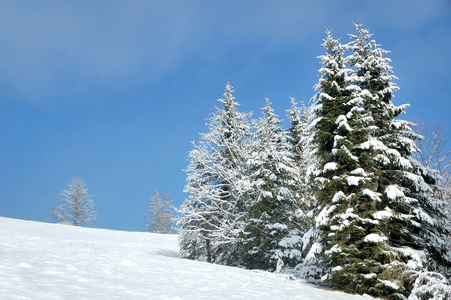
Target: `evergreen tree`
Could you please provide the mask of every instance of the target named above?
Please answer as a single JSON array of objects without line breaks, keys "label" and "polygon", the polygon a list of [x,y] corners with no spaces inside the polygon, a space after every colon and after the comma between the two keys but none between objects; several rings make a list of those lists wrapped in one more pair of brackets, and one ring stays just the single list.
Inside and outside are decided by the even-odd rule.
[{"label": "evergreen tree", "polygon": [[[293,158],[296,163],[301,166],[306,164],[304,163],[305,141],[308,135],[306,130],[308,117],[308,110],[302,102],[302,108],[297,107],[297,103],[294,98],[291,98],[291,109],[287,110],[290,122],[290,126],[289,131],[288,140],[291,146],[293,154]],[[306,170],[301,170],[304,172]]]},{"label": "evergreen tree", "polygon": [[245,209],[244,200],[240,192],[239,183],[244,172],[244,157],[246,150],[246,140],[249,136],[248,115],[237,110],[238,103],[234,101],[232,85],[227,84],[224,94],[225,98],[217,100],[223,104],[223,109],[218,109],[209,120],[208,124],[209,132],[201,134],[201,140],[190,154],[191,162],[187,171],[188,175],[188,183],[185,190],[190,195],[182,207],[182,217],[179,221],[182,233],[180,242],[183,253],[189,253],[190,249],[184,248],[187,244],[184,238],[198,232],[196,241],[206,238],[205,243],[207,247],[207,260],[218,263],[229,264],[236,264],[237,241],[239,233],[243,226],[243,217]]},{"label": "evergreen tree", "polygon": [[263,110],[263,116],[256,131],[256,141],[246,165],[250,169],[247,196],[249,197],[247,206],[246,223],[241,241],[243,249],[241,262],[245,267],[271,270],[275,270],[278,259],[284,260],[285,265],[293,267],[299,263],[300,256],[299,245],[300,241],[299,224],[296,214],[297,205],[296,188],[299,183],[299,174],[298,169],[294,167],[293,155],[288,144],[286,132],[282,130],[278,119],[270,105],[267,99],[267,105]]},{"label": "evergreen tree", "polygon": [[[427,260],[432,261],[434,266],[447,264],[447,253],[441,236],[447,229],[443,224],[438,202],[428,196],[431,189],[429,179],[420,174],[421,167],[409,158],[415,148],[414,135],[410,129],[411,124],[395,118],[405,111],[406,105],[397,107],[390,101],[398,87],[392,82],[395,78],[389,65],[390,59],[382,57],[388,52],[379,48],[362,25],[357,24],[357,35],[350,35],[354,40],[344,47],[329,36],[324,44],[326,55],[321,57],[324,66],[319,70],[320,80],[317,86],[318,91],[313,108],[314,116],[311,122],[315,130],[314,138],[318,146],[319,169],[316,174],[317,190],[315,194],[318,204],[316,223],[317,236],[308,257],[314,254],[321,260],[327,274],[326,281],[333,286],[350,292],[365,293],[377,296],[388,295],[395,297],[408,294],[408,288],[402,286],[400,279],[406,270],[428,267]],[[344,48],[354,52],[343,61]]]},{"label": "evergreen tree", "polygon": [[216,190],[214,184],[217,180],[214,174],[210,171],[209,162],[209,153],[205,145],[195,145],[196,149],[190,151],[189,155],[190,163],[186,171],[188,175],[187,180],[187,184],[184,191],[189,195],[178,211],[180,215],[178,222],[180,226],[179,244],[180,248],[180,256],[192,259],[201,259],[212,263],[212,242],[214,239],[214,232],[220,230],[220,220],[222,213],[219,209],[220,205],[216,204],[217,196],[213,194]]},{"label": "evergreen tree", "polygon": [[[364,109],[367,114],[368,126],[370,130],[370,137],[369,142],[361,145],[362,150],[368,150],[374,154],[370,166],[376,175],[376,183],[374,191],[380,195],[375,207],[377,211],[373,213],[373,218],[384,221],[384,225],[379,228],[385,238],[384,245],[390,247],[397,260],[416,260],[415,256],[425,257],[420,263],[431,270],[449,268],[451,261],[450,251],[445,245],[441,236],[449,231],[449,225],[443,224],[444,217],[441,211],[442,204],[439,200],[432,198],[435,179],[423,172],[424,168],[410,157],[416,150],[415,140],[416,136],[411,129],[413,124],[396,118],[403,113],[408,105],[395,106],[392,102],[393,94],[398,88],[392,81],[396,79],[390,65],[390,59],[382,57],[389,52],[381,49],[371,37],[368,31],[360,24],[356,24],[357,35],[350,35],[353,40],[347,47],[354,52],[348,59],[349,64],[355,69],[354,84],[359,86],[364,93]],[[407,247],[413,250],[410,255],[404,250],[399,250],[395,247]],[[396,281],[397,274],[393,274],[390,279]],[[410,265],[405,265],[403,269],[410,269]],[[395,259],[391,258],[392,266]],[[382,273],[377,277],[383,277]],[[386,217],[380,218],[381,214]]]},{"label": "evergreen tree", "polygon": [[311,140],[311,132],[309,127],[308,129],[308,115],[309,111],[303,102],[301,108],[297,107],[297,104],[294,98],[291,98],[292,109],[287,110],[291,126],[290,127],[288,133],[288,139],[293,156],[294,164],[299,173],[299,183],[296,188],[295,193],[297,201],[297,213],[303,233],[309,230],[313,224],[313,220],[308,214],[309,210],[312,208],[313,200],[311,187],[310,176],[317,164],[314,147]]},{"label": "evergreen tree", "polygon": [[371,191],[374,174],[368,171],[368,155],[362,152],[360,145],[368,140],[368,131],[364,125],[365,117],[362,107],[361,91],[358,86],[352,85],[352,70],[347,68],[343,57],[345,48],[327,30],[327,38],[322,46],[326,49],[326,55],[320,56],[323,66],[319,69],[320,79],[316,87],[318,91],[313,100],[311,125],[314,129],[314,141],[318,146],[317,155],[319,162],[319,167],[315,174],[317,208],[316,213],[316,227],[317,235],[311,248],[308,258],[317,257],[329,275],[328,282],[334,286],[350,291],[355,291],[352,283],[358,274],[366,271],[360,270],[363,266],[362,262],[367,261],[372,264],[379,254],[374,252],[371,245],[367,243],[368,237],[374,230],[374,222],[368,218],[368,213],[376,199],[377,195]]}]

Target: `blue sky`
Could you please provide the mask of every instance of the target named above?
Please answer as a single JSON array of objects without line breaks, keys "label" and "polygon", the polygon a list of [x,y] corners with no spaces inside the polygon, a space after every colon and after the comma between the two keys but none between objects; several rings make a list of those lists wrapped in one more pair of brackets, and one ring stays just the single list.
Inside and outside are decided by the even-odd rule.
[{"label": "blue sky", "polygon": [[215,109],[228,81],[234,86],[241,111],[254,111],[257,118],[268,96],[280,118],[287,119],[285,110],[290,108],[290,96],[307,102],[314,94],[312,87],[317,82],[318,56],[324,54],[321,45],[327,25],[343,43],[350,41],[346,33],[354,33],[354,22],[360,21],[369,29],[377,43],[389,51],[400,91],[396,92],[395,104],[411,103],[404,120],[414,117],[442,121],[447,134],[451,134],[449,85],[451,81],[451,1],[133,1],[115,0],[105,1],[0,1],[0,216],[41,221],[52,221],[50,210],[72,177],[81,177],[97,204],[99,218],[96,227],[126,230],[143,230],[145,209],[150,195],[156,191],[171,193],[179,206],[187,196],[183,193],[186,177],[187,155],[200,132],[206,131],[205,120]]}]

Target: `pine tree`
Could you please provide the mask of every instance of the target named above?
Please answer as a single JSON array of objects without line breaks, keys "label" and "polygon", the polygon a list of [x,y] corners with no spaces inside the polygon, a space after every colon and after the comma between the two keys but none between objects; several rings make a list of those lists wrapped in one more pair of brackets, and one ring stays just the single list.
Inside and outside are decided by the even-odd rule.
[{"label": "pine tree", "polygon": [[185,190],[189,195],[182,208],[182,217],[179,221],[182,231],[180,244],[184,253],[191,250],[184,248],[188,243],[182,239],[187,236],[192,236],[192,232],[198,232],[197,240],[205,239],[207,247],[207,260],[218,263],[227,264],[236,264],[237,241],[239,233],[243,226],[243,217],[245,209],[244,200],[240,192],[239,183],[244,172],[244,157],[246,150],[246,140],[249,136],[248,115],[237,110],[238,103],[234,101],[232,85],[227,84],[224,94],[225,98],[217,100],[223,104],[223,109],[217,108],[216,112],[209,120],[208,124],[209,132],[201,134],[201,140],[190,154],[191,162],[187,171],[188,175],[188,183]]},{"label": "pine tree", "polygon": [[352,84],[352,71],[346,65],[343,57],[345,48],[327,30],[327,38],[322,46],[326,49],[326,55],[320,56],[323,66],[319,69],[320,79],[316,87],[318,91],[311,109],[313,113],[310,122],[314,130],[314,141],[318,146],[317,155],[319,162],[319,167],[315,175],[317,208],[316,213],[316,237],[307,258],[316,257],[328,273],[328,281],[331,285],[350,291],[355,291],[352,281],[367,270],[360,270],[363,261],[374,261],[374,255],[379,255],[366,241],[368,236],[374,231],[372,220],[368,219],[368,213],[371,209],[377,195],[371,191],[374,174],[368,171],[368,157],[359,146],[368,140],[368,131],[364,125],[365,115],[362,109],[363,101],[359,87]]},{"label": "pine tree", "polygon": [[297,205],[296,188],[299,183],[299,171],[294,165],[293,155],[288,144],[286,132],[282,130],[278,119],[270,105],[267,99],[267,105],[263,110],[263,116],[256,131],[256,141],[246,165],[250,169],[247,194],[248,198],[247,204],[246,225],[244,229],[241,242],[243,251],[240,263],[248,268],[254,268],[270,270],[275,270],[279,259],[283,260],[286,266],[293,267],[298,264],[300,257],[299,245],[300,241],[299,224],[296,214]]},{"label": "pine tree", "polygon": [[[350,35],[355,40],[343,46],[329,36],[324,44],[326,55],[320,57],[324,66],[319,70],[320,80],[317,86],[318,91],[312,109],[314,113],[310,123],[315,130],[314,137],[318,147],[317,156],[320,162],[316,174],[317,190],[315,194],[318,204],[316,216],[316,237],[308,257],[316,256],[327,273],[326,280],[330,285],[350,292],[367,293],[375,296],[388,295],[395,297],[408,294],[408,288],[402,286],[400,279],[408,270],[448,264],[449,255],[441,238],[447,229],[443,224],[438,202],[430,197],[431,186],[428,178],[421,174],[421,167],[409,157],[415,149],[414,135],[408,122],[396,119],[408,105],[396,106],[392,103],[393,93],[399,88],[392,82],[395,78],[389,65],[390,59],[382,57],[388,52],[379,48],[362,25],[357,24],[357,35]],[[351,55],[343,60],[344,48],[353,51]]]},{"label": "pine tree", "polygon": [[[437,199],[432,199],[434,179],[424,174],[422,166],[417,164],[410,156],[416,151],[415,140],[416,136],[411,129],[413,124],[396,118],[405,111],[408,105],[395,106],[392,102],[393,94],[398,88],[393,82],[396,78],[393,74],[390,59],[382,57],[389,52],[381,49],[371,37],[368,31],[360,24],[356,24],[357,35],[350,35],[353,40],[347,47],[354,52],[348,59],[349,64],[355,69],[354,84],[359,86],[364,93],[364,109],[367,114],[368,126],[370,130],[370,140],[360,147],[364,150],[368,150],[374,154],[370,164],[376,175],[376,184],[374,190],[379,196],[373,218],[384,221],[384,226],[379,228],[385,240],[385,247],[390,247],[397,260],[415,260],[415,254],[425,257],[419,264],[430,269],[450,268],[450,252],[443,243],[442,236],[450,230],[443,222],[442,205]],[[395,247],[401,247],[413,250],[407,255],[405,250],[400,250]],[[390,280],[396,281],[397,274],[393,274]],[[412,268],[405,264],[404,269]],[[395,258],[391,258],[392,266]],[[382,273],[377,277],[383,277]]]},{"label": "pine tree", "polygon": [[294,98],[291,98],[291,109],[287,110],[291,126],[290,127],[288,133],[288,139],[293,157],[295,167],[298,169],[299,175],[299,183],[297,186],[295,193],[297,200],[297,213],[303,233],[309,230],[313,225],[313,221],[311,217],[308,213],[312,207],[313,203],[311,184],[310,180],[312,171],[316,168],[317,162],[315,154],[315,149],[311,140],[311,131],[308,127],[308,117],[309,111],[303,102],[301,108],[297,107],[297,104]]},{"label": "pine tree", "polygon": [[221,218],[222,212],[218,208],[220,207],[214,202],[219,198],[213,195],[216,191],[214,183],[218,180],[210,170],[209,163],[209,152],[205,146],[195,144],[196,149],[190,151],[189,155],[190,163],[186,171],[188,175],[187,180],[187,184],[184,191],[189,195],[178,211],[180,215],[178,222],[180,226],[179,244],[180,248],[180,256],[192,259],[201,259],[212,263],[212,242],[214,239],[214,232],[220,230],[220,222],[218,218]]},{"label": "pine tree", "polygon": [[[288,139],[292,149],[294,161],[299,165],[304,165],[304,158],[305,146],[304,146],[306,138],[308,135],[306,130],[308,117],[308,110],[302,102],[302,108],[297,107],[297,103],[293,97],[291,99],[291,109],[287,110],[290,124]],[[306,170],[301,170],[304,172]]]}]

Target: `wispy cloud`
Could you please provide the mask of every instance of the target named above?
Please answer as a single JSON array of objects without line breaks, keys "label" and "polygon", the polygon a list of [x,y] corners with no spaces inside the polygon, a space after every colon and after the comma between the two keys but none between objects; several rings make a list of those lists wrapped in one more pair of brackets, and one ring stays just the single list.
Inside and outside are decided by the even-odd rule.
[{"label": "wispy cloud", "polygon": [[331,1],[304,2],[294,1],[246,1],[241,3],[226,1],[116,1],[3,1],[0,11],[0,84],[27,99],[40,99],[59,94],[68,89],[83,90],[97,85],[119,88],[137,84],[150,84],[179,69],[187,59],[219,59],[224,55],[247,48],[251,51],[270,51],[276,48],[301,44],[314,39],[318,45],[327,24],[338,29],[340,35],[349,29],[358,16],[373,27],[382,26],[398,26],[399,30],[407,30],[413,26],[420,26],[450,6],[444,1],[432,2],[426,7],[418,2],[409,2],[411,5],[394,4],[388,0],[375,7],[368,4],[358,7],[357,2]]}]

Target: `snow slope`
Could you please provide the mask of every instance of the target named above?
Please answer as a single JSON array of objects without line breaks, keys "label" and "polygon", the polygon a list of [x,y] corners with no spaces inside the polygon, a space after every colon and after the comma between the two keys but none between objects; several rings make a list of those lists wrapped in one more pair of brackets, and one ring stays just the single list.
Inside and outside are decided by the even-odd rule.
[{"label": "snow slope", "polygon": [[282,275],[247,270],[182,259],[177,256],[177,236],[134,232],[126,232],[86,228],[11,219],[0,217],[0,299],[150,299],[328,299],[341,300],[362,299],[363,297],[320,289],[299,280],[289,280]]}]

